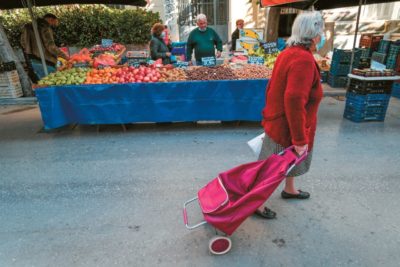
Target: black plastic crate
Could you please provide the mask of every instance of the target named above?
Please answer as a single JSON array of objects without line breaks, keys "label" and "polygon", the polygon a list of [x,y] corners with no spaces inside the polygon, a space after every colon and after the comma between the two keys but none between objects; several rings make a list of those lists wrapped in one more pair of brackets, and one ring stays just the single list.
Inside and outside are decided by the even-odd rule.
[{"label": "black plastic crate", "polygon": [[371,58],[361,58],[358,66],[359,69],[363,69],[370,68],[371,64]]},{"label": "black plastic crate", "polygon": [[324,83],[326,83],[328,79],[328,72],[326,71],[320,71],[321,78],[321,82]]},{"label": "black plastic crate", "polygon": [[387,54],[391,45],[392,42],[389,40],[380,40],[379,44],[378,49],[377,51],[381,53]]},{"label": "black plastic crate", "polygon": [[348,91],[351,92],[358,94],[364,95],[369,94],[390,94],[391,92],[393,81],[370,81],[362,80],[351,78],[349,84]]},{"label": "black plastic crate", "polygon": [[370,58],[372,54],[373,50],[370,48],[360,48],[361,54],[361,58]]},{"label": "black plastic crate", "polygon": [[390,55],[394,55],[397,56],[400,52],[400,45],[392,44],[390,47],[389,51],[388,52],[389,57]]},{"label": "black plastic crate", "polygon": [[350,73],[350,64],[346,64],[332,63],[331,68],[330,66],[330,71],[329,71],[331,75],[336,76],[344,76]]},{"label": "black plastic crate", "polygon": [[346,76],[336,76],[329,74],[327,83],[333,88],[345,88],[347,85],[348,77]]},{"label": "black plastic crate", "polygon": [[[350,64],[352,52],[352,50],[347,50],[339,49],[335,48],[333,52],[332,60],[332,64]],[[360,49],[356,49],[354,52],[354,56],[353,65],[354,67],[358,67],[357,66],[362,54],[362,52]]]},{"label": "black plastic crate", "polygon": [[397,61],[397,56],[395,57],[388,57],[386,63],[386,68],[388,69],[392,69],[394,70],[397,66],[396,67]]},{"label": "black plastic crate", "polygon": [[386,53],[374,52],[373,51],[371,58],[371,60],[373,60],[382,64],[385,64],[386,57],[387,55]]},{"label": "black plastic crate", "polygon": [[0,73],[7,72],[11,71],[16,70],[16,65],[14,61],[9,61],[11,62],[1,62],[0,65]]},{"label": "black plastic crate", "polygon": [[392,44],[390,47],[389,52],[387,56],[386,63],[386,68],[389,69],[396,69],[397,65],[397,59],[400,53],[400,45],[396,45]]}]

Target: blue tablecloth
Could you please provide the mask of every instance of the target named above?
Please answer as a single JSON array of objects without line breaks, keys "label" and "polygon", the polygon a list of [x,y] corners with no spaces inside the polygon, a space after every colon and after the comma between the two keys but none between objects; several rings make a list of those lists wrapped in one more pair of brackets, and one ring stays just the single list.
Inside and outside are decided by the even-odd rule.
[{"label": "blue tablecloth", "polygon": [[141,84],[114,84],[67,86],[56,86],[37,89],[36,94],[40,107],[45,129],[57,128],[69,124],[114,124],[140,122],[164,122],[210,120],[219,120],[223,121],[238,120],[261,121],[261,111],[265,102],[265,91],[268,79],[261,80],[223,81],[207,81]]}]

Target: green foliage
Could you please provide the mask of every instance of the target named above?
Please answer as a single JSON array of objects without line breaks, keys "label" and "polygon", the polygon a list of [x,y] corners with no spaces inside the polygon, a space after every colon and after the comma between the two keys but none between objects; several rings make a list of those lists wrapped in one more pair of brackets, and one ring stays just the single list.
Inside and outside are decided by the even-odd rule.
[{"label": "green foliage", "polygon": [[[59,17],[60,23],[59,27],[55,31],[55,35],[56,43],[70,46],[87,47],[100,43],[102,38],[112,39],[116,42],[127,44],[142,44],[147,43],[150,39],[150,31],[153,24],[160,21],[159,14],[145,11],[141,9],[115,9],[109,8],[103,5],[71,5],[66,6],[35,8],[35,14],[40,17],[47,13],[52,13]],[[31,21],[27,9],[19,9],[10,11],[0,11],[0,20],[13,47],[19,47],[21,30],[24,24]]]}]

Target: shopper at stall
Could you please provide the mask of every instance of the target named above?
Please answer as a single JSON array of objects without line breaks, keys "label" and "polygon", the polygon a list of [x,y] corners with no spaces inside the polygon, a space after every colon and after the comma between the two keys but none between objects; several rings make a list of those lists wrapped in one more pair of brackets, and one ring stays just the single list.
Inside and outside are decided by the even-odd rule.
[{"label": "shopper at stall", "polygon": [[[216,32],[212,28],[208,27],[207,18],[204,14],[199,14],[196,19],[198,27],[191,32],[188,39],[187,44],[187,61],[191,61],[192,57],[193,50],[194,50],[196,63],[201,66],[202,58],[207,57],[220,57],[222,50],[222,41]],[[217,53],[214,51],[217,50]]]},{"label": "shopper at stall", "polygon": [[[61,57],[68,60],[68,56],[61,50],[56,45],[54,39],[54,33],[52,27],[56,27],[59,25],[59,21],[57,17],[53,14],[48,13],[41,18],[37,19],[37,23],[40,39],[42,45],[43,51],[49,73],[57,70],[55,69],[57,62],[57,57]],[[35,83],[35,80],[42,78],[43,74],[41,66],[41,61],[39,49],[35,36],[32,23],[27,23],[23,28],[21,38],[21,43],[28,67],[30,74],[31,78]],[[35,66],[39,66],[38,68],[34,68]]]},{"label": "shopper at stall", "polygon": [[232,33],[231,38],[231,42],[232,42],[230,51],[236,51],[236,42],[240,37],[240,31],[243,30],[244,24],[244,20],[242,19],[238,19],[236,22],[236,30]]},{"label": "shopper at stall", "polygon": [[[323,34],[324,22],[320,12],[306,12],[301,14],[296,18],[292,28],[292,34],[287,43],[287,47],[278,57],[274,67],[273,72],[266,91],[266,105],[262,112],[263,118],[262,122],[266,135],[263,142],[259,160],[265,159],[272,154],[279,152],[288,147],[293,145],[296,152],[300,155],[308,151],[308,158],[291,171],[286,179],[285,186],[280,196],[285,199],[309,199],[310,193],[296,189],[293,178],[305,174],[310,168],[317,122],[317,111],[323,95],[320,80],[320,72],[312,54],[320,44]],[[256,210],[257,215],[270,219],[275,217],[276,213],[266,207]]]},{"label": "shopper at stall", "polygon": [[171,51],[172,46],[171,48],[171,41],[170,36],[169,29],[167,25],[164,25],[164,29],[163,34],[164,32],[163,37],[164,35],[163,40],[164,42]]},{"label": "shopper at stall", "polygon": [[153,25],[152,30],[152,37],[150,43],[150,52],[152,60],[156,60],[161,59],[163,64],[170,64],[171,62],[171,55],[170,50],[166,44],[165,43],[163,39],[165,36],[165,27],[162,23],[157,23]]}]

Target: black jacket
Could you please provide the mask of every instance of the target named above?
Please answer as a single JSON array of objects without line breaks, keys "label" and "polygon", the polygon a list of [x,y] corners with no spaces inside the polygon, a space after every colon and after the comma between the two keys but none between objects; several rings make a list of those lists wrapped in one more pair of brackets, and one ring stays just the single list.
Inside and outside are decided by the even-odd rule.
[{"label": "black jacket", "polygon": [[236,40],[239,39],[240,35],[239,37],[240,33],[238,28],[236,28],[236,30],[232,33],[231,37],[232,41],[231,47],[231,51],[235,51],[236,49]]},{"label": "black jacket", "polygon": [[170,50],[161,38],[157,37],[153,35],[150,42],[150,52],[152,60],[156,60],[161,58],[164,65],[166,64],[170,64],[171,62],[170,56],[169,58],[168,56],[167,58],[166,53],[171,51]]}]

